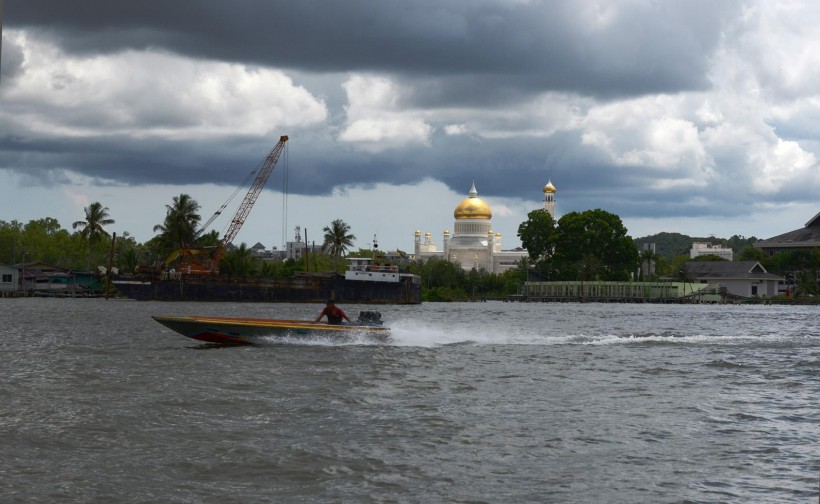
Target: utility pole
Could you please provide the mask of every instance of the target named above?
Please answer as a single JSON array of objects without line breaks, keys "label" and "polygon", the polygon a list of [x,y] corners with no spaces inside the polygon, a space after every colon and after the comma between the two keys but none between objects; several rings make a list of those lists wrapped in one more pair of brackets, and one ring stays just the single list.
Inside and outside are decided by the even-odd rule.
[{"label": "utility pole", "polygon": [[308,239],[307,228],[305,228],[305,268],[306,272],[310,272],[309,261],[309,244]]},{"label": "utility pole", "polygon": [[116,238],[116,232],[113,232],[111,246],[109,257],[108,268],[106,272],[106,284],[105,299],[108,300],[109,296],[110,287],[111,281],[111,271],[113,263],[113,258],[115,246]]}]

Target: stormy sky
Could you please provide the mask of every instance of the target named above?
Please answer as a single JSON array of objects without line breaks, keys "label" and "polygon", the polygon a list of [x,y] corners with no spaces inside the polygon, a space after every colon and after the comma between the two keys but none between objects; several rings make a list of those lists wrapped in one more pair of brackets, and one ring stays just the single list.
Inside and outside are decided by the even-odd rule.
[{"label": "stormy sky", "polygon": [[204,221],[219,208],[283,134],[289,135],[288,148],[237,240],[280,247],[298,225],[309,230],[311,241],[320,241],[321,228],[337,217],[349,223],[363,248],[377,235],[382,248],[411,250],[414,230],[430,231],[435,239],[453,226],[452,212],[474,183],[493,211],[493,228],[504,235],[504,249],[520,245],[515,232],[530,210],[541,207],[541,189],[550,179],[557,188],[558,214],[600,208],[620,215],[633,238],[662,231],[726,237],[736,234],[765,238],[800,227],[820,210],[817,157],[820,152],[820,10],[811,1],[721,1],[629,0],[617,1],[459,0],[237,1],[9,0],[4,4],[0,82],[0,219],[8,221],[55,217],[68,229],[90,202],[101,201],[117,222],[109,231],[128,232],[141,241],[149,240],[173,196],[186,192],[200,203]]}]

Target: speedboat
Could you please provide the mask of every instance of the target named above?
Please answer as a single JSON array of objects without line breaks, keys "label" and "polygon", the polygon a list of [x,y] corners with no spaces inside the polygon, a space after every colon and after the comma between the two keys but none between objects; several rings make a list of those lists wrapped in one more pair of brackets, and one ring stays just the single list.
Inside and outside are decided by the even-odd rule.
[{"label": "speedboat", "polygon": [[206,342],[224,344],[255,344],[276,341],[276,339],[329,339],[335,341],[352,341],[358,338],[380,342],[386,341],[390,330],[382,325],[381,316],[378,312],[362,311],[354,323],[337,325],[326,323],[301,320],[267,319],[255,318],[200,316],[152,316],[153,319],[176,332],[193,339]]}]

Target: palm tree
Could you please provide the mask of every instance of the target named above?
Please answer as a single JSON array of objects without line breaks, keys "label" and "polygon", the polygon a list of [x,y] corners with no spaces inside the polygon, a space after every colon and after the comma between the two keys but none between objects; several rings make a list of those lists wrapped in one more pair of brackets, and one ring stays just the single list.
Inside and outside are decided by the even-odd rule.
[{"label": "palm tree", "polygon": [[109,218],[108,208],[102,206],[101,202],[95,202],[84,208],[85,214],[85,220],[77,221],[72,224],[73,230],[81,226],[80,236],[89,242],[89,248],[87,262],[87,269],[90,269],[92,251],[95,245],[104,237],[109,236],[109,233],[104,230],[103,226],[114,224],[114,220]]},{"label": "palm tree", "polygon": [[184,248],[190,246],[194,241],[197,228],[201,218],[198,212],[200,205],[187,194],[180,194],[180,196],[173,197],[173,205],[166,205],[166,216],[163,224],[155,225],[153,229],[155,232],[160,231],[166,245],[171,248],[179,247]]},{"label": "palm tree", "polygon": [[337,261],[338,257],[345,254],[350,246],[352,247],[355,236],[347,233],[350,231],[350,226],[340,219],[336,219],[331,222],[331,225],[323,228],[324,238],[323,250],[333,256],[333,270],[337,271]]},{"label": "palm tree", "polygon": [[529,282],[530,278],[530,272],[534,266],[534,262],[528,257],[523,257],[518,261],[517,268],[526,282]]},{"label": "palm tree", "polygon": [[794,291],[794,297],[804,297],[816,295],[820,290],[818,287],[817,276],[817,268],[807,268],[794,272],[793,278],[795,286]]},{"label": "palm tree", "polygon": [[120,266],[124,272],[129,273],[134,273],[136,269],[139,264],[140,258],[140,253],[137,247],[133,246],[128,248],[121,254],[120,259]]},{"label": "palm tree", "polygon": [[655,272],[654,263],[656,259],[657,255],[653,250],[646,248],[641,253],[641,259],[642,271],[644,278],[649,278],[653,276]]},{"label": "palm tree", "polygon": [[103,226],[114,224],[114,220],[109,218],[108,208],[102,206],[101,202],[95,202],[84,208],[85,214],[85,221],[75,221],[71,226],[75,229],[82,226],[80,233],[81,236],[92,244],[96,243],[104,236],[109,236],[109,233],[104,230]]},{"label": "palm tree", "polygon": [[220,266],[220,273],[230,276],[240,276],[245,277],[250,276],[257,272],[259,259],[252,254],[253,251],[243,241],[240,246],[226,252],[221,261]]}]

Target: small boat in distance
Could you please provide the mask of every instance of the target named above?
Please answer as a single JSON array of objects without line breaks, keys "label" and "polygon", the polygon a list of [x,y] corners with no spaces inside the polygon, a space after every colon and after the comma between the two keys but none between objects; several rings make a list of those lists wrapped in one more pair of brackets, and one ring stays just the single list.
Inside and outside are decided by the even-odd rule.
[{"label": "small boat in distance", "polygon": [[335,341],[350,341],[360,338],[377,342],[385,342],[389,334],[389,329],[382,326],[381,316],[378,312],[362,311],[355,323],[338,325],[302,320],[295,320],[199,316],[151,316],[159,323],[187,337],[206,342],[224,344],[255,344],[275,342],[277,338],[284,339],[329,339]]}]

